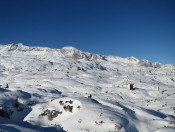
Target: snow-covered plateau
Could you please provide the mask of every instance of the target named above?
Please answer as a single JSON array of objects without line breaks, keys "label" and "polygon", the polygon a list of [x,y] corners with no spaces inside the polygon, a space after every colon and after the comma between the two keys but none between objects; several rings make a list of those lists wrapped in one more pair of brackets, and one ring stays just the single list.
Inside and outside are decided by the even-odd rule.
[{"label": "snow-covered plateau", "polygon": [[5,132],[38,132],[36,131],[59,132],[175,132],[175,65],[169,64],[152,63],[147,60],[142,60],[132,57],[124,58],[112,56],[108,56],[93,54],[79,50],[73,47],[65,47],[61,49],[53,49],[41,47],[31,47],[20,44],[9,44],[5,45],[0,45],[0,131]]}]

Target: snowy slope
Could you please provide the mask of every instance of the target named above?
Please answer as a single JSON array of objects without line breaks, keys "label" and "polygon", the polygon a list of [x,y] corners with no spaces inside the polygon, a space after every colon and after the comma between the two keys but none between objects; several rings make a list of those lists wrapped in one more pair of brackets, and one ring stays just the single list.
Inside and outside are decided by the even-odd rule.
[{"label": "snowy slope", "polygon": [[[73,47],[65,47],[61,49],[54,49],[39,47],[29,47],[22,44],[9,44],[7,45],[0,45],[0,131],[45,131],[93,132],[168,132],[175,132],[175,66],[170,64],[163,65],[158,63],[153,64],[147,60],[140,60],[134,57],[124,58],[93,54],[79,50]],[[133,83],[134,85],[134,90],[130,90],[127,85]]]}]

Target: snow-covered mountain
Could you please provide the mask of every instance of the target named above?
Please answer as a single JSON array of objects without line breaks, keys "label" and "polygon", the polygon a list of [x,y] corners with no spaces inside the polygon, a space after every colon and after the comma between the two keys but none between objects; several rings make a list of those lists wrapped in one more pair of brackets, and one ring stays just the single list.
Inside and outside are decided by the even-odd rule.
[{"label": "snow-covered mountain", "polygon": [[9,44],[7,45],[0,45],[0,131],[53,131],[58,131],[62,132],[66,131],[73,132],[168,132],[175,132],[175,66],[170,64],[151,63],[149,60],[140,60],[134,57],[123,58],[111,56],[106,56],[85,52],[72,47],[64,47],[61,49],[54,49],[39,47],[31,47],[20,44]]}]

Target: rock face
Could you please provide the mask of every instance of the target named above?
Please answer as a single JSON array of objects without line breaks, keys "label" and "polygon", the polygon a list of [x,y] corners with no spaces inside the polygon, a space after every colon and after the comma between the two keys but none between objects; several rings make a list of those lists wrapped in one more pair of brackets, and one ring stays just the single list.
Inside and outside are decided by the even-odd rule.
[{"label": "rock face", "polygon": [[127,57],[128,60],[131,61],[140,61],[138,59],[132,56],[131,57]]},{"label": "rock face", "polygon": [[18,49],[18,44],[12,44],[10,47],[9,51],[13,51]]},{"label": "rock face", "polygon": [[147,60],[141,60],[137,63],[141,66],[148,67],[152,67],[153,66],[151,62]]},{"label": "rock face", "polygon": [[44,50],[39,48],[26,46],[22,43],[17,43],[19,44],[11,44],[9,50],[7,51],[19,51],[23,52],[30,51],[42,51]]},{"label": "rock face", "polygon": [[67,57],[71,58],[75,60],[80,60],[81,59],[89,61],[91,60],[104,59],[104,56],[99,55],[95,54],[87,53],[89,52],[84,52],[73,47],[64,47],[59,51],[66,57]]}]

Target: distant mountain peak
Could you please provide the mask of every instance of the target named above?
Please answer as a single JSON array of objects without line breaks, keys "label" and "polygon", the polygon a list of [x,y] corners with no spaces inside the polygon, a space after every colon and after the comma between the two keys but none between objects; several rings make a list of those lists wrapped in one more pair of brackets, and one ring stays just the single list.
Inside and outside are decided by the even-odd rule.
[{"label": "distant mountain peak", "polygon": [[127,57],[128,60],[133,61],[138,61],[140,60],[132,56],[131,57]]},{"label": "distant mountain peak", "polygon": [[60,50],[62,54],[66,57],[67,57],[77,60],[83,59],[84,60],[89,60],[87,61],[92,60],[103,59],[104,61],[104,56],[96,54],[94,54],[80,50],[74,47],[70,46],[65,46],[67,47],[64,47],[61,49]]}]

